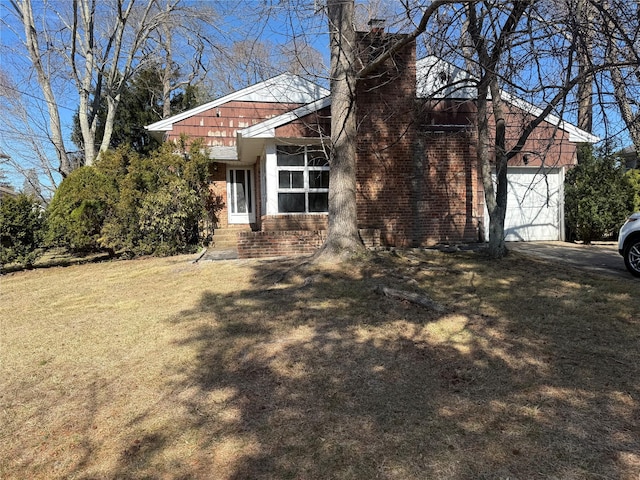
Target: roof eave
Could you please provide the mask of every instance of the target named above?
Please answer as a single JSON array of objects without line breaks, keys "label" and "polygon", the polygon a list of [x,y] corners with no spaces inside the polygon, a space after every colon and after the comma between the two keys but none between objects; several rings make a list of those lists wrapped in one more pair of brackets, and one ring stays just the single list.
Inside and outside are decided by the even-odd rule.
[{"label": "roof eave", "polygon": [[[277,85],[281,82],[288,82],[299,81],[310,87],[310,91],[315,90],[320,97],[329,96],[329,91],[319,85],[295,75],[285,73],[266,80],[237,91],[194,108],[167,118],[146,126],[145,129],[149,131],[160,131],[164,132],[173,130],[173,124],[234,100],[240,99],[271,85]],[[311,92],[304,93],[312,98],[317,95]],[[303,90],[296,92],[302,95]],[[277,102],[276,97],[272,101]],[[269,99],[264,100],[269,102]]]}]

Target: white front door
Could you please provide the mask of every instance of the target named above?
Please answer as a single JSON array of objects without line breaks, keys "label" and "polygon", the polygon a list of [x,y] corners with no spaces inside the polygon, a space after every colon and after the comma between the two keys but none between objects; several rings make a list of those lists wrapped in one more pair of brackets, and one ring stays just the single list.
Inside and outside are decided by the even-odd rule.
[{"label": "white front door", "polygon": [[228,206],[229,224],[246,224],[255,222],[255,208],[253,180],[252,170],[243,168],[229,168],[227,172],[227,190]]}]

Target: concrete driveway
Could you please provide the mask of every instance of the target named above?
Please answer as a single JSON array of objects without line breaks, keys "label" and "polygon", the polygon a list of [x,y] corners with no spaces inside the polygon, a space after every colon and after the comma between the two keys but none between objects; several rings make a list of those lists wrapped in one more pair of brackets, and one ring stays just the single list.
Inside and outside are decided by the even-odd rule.
[{"label": "concrete driveway", "polygon": [[617,252],[617,242],[597,242],[591,245],[555,241],[553,242],[507,242],[507,248],[513,251],[520,252],[524,254],[537,256],[545,259],[570,265],[593,272],[621,276],[632,280],[636,279],[625,269],[624,260]]}]

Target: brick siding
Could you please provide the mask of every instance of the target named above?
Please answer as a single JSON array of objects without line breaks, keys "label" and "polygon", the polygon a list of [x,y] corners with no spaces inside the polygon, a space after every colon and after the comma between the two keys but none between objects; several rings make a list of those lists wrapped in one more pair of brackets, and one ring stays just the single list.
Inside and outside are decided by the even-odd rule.
[{"label": "brick siding", "polygon": [[[445,241],[474,241],[478,239],[478,217],[476,209],[476,193],[478,185],[477,162],[470,146],[474,136],[469,126],[469,105],[458,105],[454,112],[462,126],[453,132],[431,132],[424,128],[424,124],[445,123],[442,118],[452,113],[445,110],[423,109],[416,97],[415,43],[411,43],[388,61],[368,78],[360,81],[357,88],[358,141],[357,158],[357,202],[359,227],[380,229],[383,245],[402,247],[427,245]],[[371,42],[373,47],[362,47],[361,54],[371,56],[378,45],[384,45],[400,36],[381,33],[360,34],[361,45]],[[430,117],[423,115],[427,110]]]},{"label": "brick siding", "polygon": [[223,163],[213,163],[209,169],[209,189],[213,198],[215,199],[215,203],[221,207],[214,212],[211,212],[215,215],[214,224],[214,228],[225,228],[228,226],[227,203],[226,172],[226,165]]},{"label": "brick siding", "polygon": [[328,225],[328,216],[325,214],[315,214],[311,215],[298,214],[294,215],[282,215],[264,216],[261,218],[262,230],[275,231],[284,231],[291,230],[295,231],[302,230],[326,230]]},{"label": "brick siding", "polygon": [[[323,244],[326,237],[326,230],[288,230],[282,231],[239,232],[237,243],[239,258],[259,258],[280,256],[307,255],[313,254]],[[376,248],[380,246],[380,230],[374,229],[363,229],[358,232],[366,248]]]},{"label": "brick siding", "polygon": [[238,252],[239,258],[257,258],[296,255],[311,254],[322,245],[326,237],[325,231],[315,231],[301,230],[299,231],[276,231],[238,232]]}]

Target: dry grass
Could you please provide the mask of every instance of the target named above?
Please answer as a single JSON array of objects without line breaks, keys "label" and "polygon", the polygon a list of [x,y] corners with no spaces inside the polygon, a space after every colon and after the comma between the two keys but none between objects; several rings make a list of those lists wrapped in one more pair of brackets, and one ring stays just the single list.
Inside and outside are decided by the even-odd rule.
[{"label": "dry grass", "polygon": [[[636,280],[591,275],[514,255],[497,263],[472,253],[452,255],[429,253],[384,254],[343,268],[317,267],[295,270],[274,286],[272,273],[291,267],[288,261],[237,261],[191,264],[188,257],[115,262],[16,273],[0,277],[2,312],[0,339],[0,479],[139,479],[521,479],[640,479],[640,297]],[[448,306],[450,313],[438,315],[416,306],[382,297],[373,290],[378,284],[421,292]]]}]

